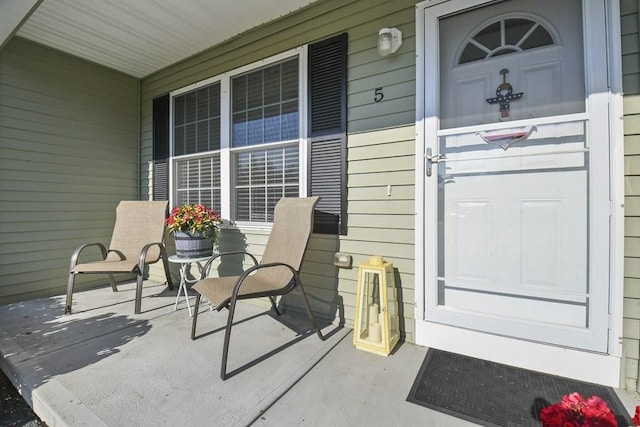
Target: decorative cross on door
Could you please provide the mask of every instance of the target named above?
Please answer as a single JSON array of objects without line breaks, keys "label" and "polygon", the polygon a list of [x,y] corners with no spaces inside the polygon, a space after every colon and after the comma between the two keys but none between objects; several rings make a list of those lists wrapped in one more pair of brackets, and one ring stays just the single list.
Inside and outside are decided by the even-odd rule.
[{"label": "decorative cross on door", "polygon": [[512,101],[519,100],[524,94],[523,92],[517,93],[513,93],[513,89],[511,84],[506,82],[506,77],[509,73],[508,69],[505,68],[499,71],[504,81],[496,88],[496,97],[485,99],[490,104],[499,103],[500,106],[501,118],[506,118],[509,116],[510,102]]}]

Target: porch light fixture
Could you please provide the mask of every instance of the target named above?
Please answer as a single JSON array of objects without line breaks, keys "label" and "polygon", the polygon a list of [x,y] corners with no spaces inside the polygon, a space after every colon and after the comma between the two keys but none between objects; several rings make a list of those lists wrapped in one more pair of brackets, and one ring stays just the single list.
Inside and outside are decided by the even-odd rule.
[{"label": "porch light fixture", "polygon": [[395,28],[383,28],[379,30],[377,49],[379,55],[384,57],[396,52],[402,44],[402,35],[401,31]]},{"label": "porch light fixture", "polygon": [[353,339],[356,348],[384,356],[388,356],[398,342],[400,334],[399,327],[399,315],[395,281],[395,276],[393,264],[384,260],[381,256],[371,256],[367,262],[359,266]]}]

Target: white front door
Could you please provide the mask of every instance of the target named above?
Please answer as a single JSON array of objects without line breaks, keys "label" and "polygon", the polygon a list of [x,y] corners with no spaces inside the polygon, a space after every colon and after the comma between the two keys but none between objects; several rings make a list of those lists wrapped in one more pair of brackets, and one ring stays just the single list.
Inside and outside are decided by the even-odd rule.
[{"label": "white front door", "polygon": [[609,217],[611,208],[609,189],[609,131],[607,66],[604,0],[515,0],[496,2],[452,0],[424,8],[424,142],[425,152],[424,201],[424,300],[416,328],[417,342],[431,323],[446,325],[508,337],[604,353],[608,352],[609,306]]}]

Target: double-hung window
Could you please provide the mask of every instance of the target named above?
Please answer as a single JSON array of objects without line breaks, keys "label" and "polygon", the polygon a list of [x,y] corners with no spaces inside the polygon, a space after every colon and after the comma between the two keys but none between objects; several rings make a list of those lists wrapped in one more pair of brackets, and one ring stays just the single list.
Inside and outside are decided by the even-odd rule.
[{"label": "double-hung window", "polygon": [[170,198],[173,206],[189,203],[202,203],[215,209],[223,218],[243,226],[250,225],[262,226],[273,221],[274,206],[281,197],[314,196],[322,197],[316,208],[314,232],[334,234],[346,232],[346,89],[347,33],[329,38],[173,91],[153,99],[153,198],[160,201]]},{"label": "double-hung window", "polygon": [[221,120],[220,102],[221,98],[220,81],[175,97],[173,104],[173,154],[175,159],[174,164],[174,196],[176,205],[191,203],[201,203],[212,208],[218,212],[221,212],[221,160],[220,156],[221,140],[220,128]]},{"label": "double-hung window", "polygon": [[304,177],[301,173],[301,146],[305,140],[302,136],[301,80],[300,76],[302,51],[298,49],[294,54],[221,76],[196,87],[176,92],[173,97],[173,153],[173,190],[174,204],[203,203],[238,223],[268,223],[273,221],[273,208],[281,197],[298,197]]},{"label": "double-hung window", "polygon": [[231,136],[231,157],[233,161],[234,180],[233,185],[234,217],[235,221],[260,222],[272,222],[274,206],[281,197],[298,197],[300,177],[300,124],[299,61],[297,57],[231,78],[232,131]]}]

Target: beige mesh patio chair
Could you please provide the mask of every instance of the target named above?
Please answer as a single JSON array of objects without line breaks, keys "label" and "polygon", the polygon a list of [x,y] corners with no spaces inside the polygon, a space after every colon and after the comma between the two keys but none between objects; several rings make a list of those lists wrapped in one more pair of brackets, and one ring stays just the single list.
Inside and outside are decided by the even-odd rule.
[{"label": "beige mesh patio chair", "polygon": [[[217,311],[228,308],[228,315],[224,341],[220,377],[225,381],[227,377],[226,368],[230,336],[236,304],[238,300],[264,297],[268,297],[275,314],[280,315],[275,301],[276,296],[287,294],[295,288],[299,289],[308,315],[319,338],[325,340],[316,321],[300,279],[299,272],[306,247],[312,231],[314,208],[318,201],[319,197],[307,198],[281,198],[275,208],[273,226],[261,260],[259,264],[254,256],[245,252],[231,252],[215,255],[209,259],[203,268],[202,278],[192,288],[198,293],[192,323],[191,339],[195,341],[196,325],[201,297],[205,297]],[[245,254],[252,259],[255,265],[249,268],[241,276],[206,278],[212,262],[218,257],[233,254]]]},{"label": "beige mesh patio chair", "polygon": [[[135,314],[140,314],[143,282],[145,267],[162,259],[169,290],[173,288],[164,241],[165,229],[165,219],[168,205],[168,201],[121,201],[116,209],[116,219],[108,251],[102,243],[89,243],[76,248],[71,257],[67,288],[65,308],[65,314],[70,313],[72,309],[72,298],[75,276],[79,274],[107,274],[112,291],[118,291],[113,274],[126,273],[136,274],[137,282],[135,298]],[[97,247],[100,251],[102,260],[78,264],[78,259],[82,251],[90,247]]]}]

